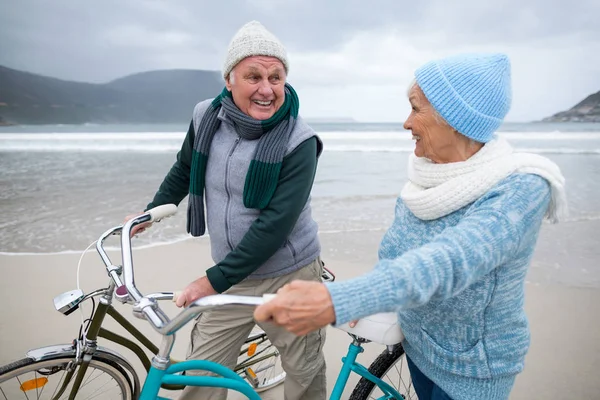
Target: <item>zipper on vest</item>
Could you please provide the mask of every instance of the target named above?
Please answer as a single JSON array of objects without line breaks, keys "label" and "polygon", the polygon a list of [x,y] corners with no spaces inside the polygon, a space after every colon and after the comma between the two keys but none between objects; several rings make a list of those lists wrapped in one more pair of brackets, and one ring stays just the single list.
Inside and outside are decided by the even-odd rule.
[{"label": "zipper on vest", "polygon": [[240,140],[239,136],[235,141],[228,155],[226,163],[225,178],[225,188],[227,196],[225,215],[225,229],[227,241],[231,252],[234,248],[230,235],[229,225],[228,222],[229,218],[231,197],[229,189],[229,170],[230,160]]}]

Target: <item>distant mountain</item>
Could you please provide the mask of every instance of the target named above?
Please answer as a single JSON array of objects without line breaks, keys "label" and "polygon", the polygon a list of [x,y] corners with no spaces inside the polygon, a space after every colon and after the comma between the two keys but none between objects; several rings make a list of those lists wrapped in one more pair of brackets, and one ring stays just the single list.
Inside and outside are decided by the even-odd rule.
[{"label": "distant mountain", "polygon": [[600,91],[587,97],[582,101],[567,111],[563,111],[555,114],[542,120],[544,122],[600,122]]},{"label": "distant mountain", "polygon": [[0,125],[15,124],[60,124],[105,123],[179,123],[191,119],[193,107],[198,102],[218,95],[222,89],[224,84],[219,72],[198,70],[167,70],[144,72],[120,78],[105,84],[95,84],[67,81],[20,71],[0,66]]}]

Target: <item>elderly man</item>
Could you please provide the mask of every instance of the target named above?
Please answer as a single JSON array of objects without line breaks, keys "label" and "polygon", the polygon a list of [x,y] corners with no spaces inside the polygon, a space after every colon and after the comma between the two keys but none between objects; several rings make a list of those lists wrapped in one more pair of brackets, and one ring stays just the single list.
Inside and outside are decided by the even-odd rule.
[{"label": "elderly man", "polygon": [[[177,306],[185,306],[201,297],[218,293],[241,295],[258,295],[275,292],[284,285],[294,280],[320,281],[322,270],[317,224],[311,217],[310,194],[322,145],[316,134],[298,115],[299,101],[295,91],[286,81],[289,66],[285,48],[276,37],[254,20],[245,25],[235,34],[228,48],[223,70],[226,86],[219,96],[196,105],[187,135],[175,162],[147,209],[169,203],[179,204],[189,192],[188,231],[194,236],[202,236],[208,226],[214,265],[207,270],[206,274],[188,285],[177,299]],[[324,399],[326,394],[325,363],[322,351],[326,330],[320,329],[304,337],[298,337],[270,323],[260,323],[261,327],[281,353],[282,365],[287,374],[284,386],[285,399]],[[247,307],[224,307],[202,313],[192,330],[188,359],[206,359],[234,368],[241,346],[255,324],[252,308]],[[197,388],[188,387],[183,391],[182,399],[226,399],[225,389]]]}]

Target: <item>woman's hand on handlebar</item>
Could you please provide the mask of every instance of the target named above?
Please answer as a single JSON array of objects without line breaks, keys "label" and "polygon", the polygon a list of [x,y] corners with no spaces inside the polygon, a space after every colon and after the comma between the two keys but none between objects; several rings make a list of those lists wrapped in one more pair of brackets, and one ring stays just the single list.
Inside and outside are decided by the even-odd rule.
[{"label": "woman's hand on handlebar", "polygon": [[259,322],[267,321],[272,322],[299,336],[304,335],[335,322],[335,312],[330,294],[325,285],[317,282],[303,281],[293,281],[279,289],[275,298],[256,308],[254,315],[255,319]]}]

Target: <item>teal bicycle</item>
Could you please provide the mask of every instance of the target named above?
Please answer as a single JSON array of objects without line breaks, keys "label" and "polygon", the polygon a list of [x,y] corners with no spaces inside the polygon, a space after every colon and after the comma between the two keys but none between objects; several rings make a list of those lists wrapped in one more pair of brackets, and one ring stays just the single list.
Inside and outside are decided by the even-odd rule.
[{"label": "teal bicycle", "polygon": [[[186,386],[222,387],[239,392],[251,400],[261,400],[258,393],[282,383],[285,379],[285,372],[281,370],[278,352],[262,331],[251,333],[241,351],[237,366],[232,370],[216,363],[205,360],[175,361],[170,356],[177,331],[202,312],[211,308],[232,304],[255,307],[269,300],[268,296],[260,297],[221,295],[208,296],[194,302],[173,319],[169,319],[159,306],[159,300],[173,300],[173,292],[154,293],[144,296],[135,285],[130,232],[134,226],[148,222],[155,222],[174,214],[177,209],[175,205],[165,205],[146,212],[104,233],[96,242],[96,248],[106,266],[110,280],[108,286],[85,295],[80,289],[65,293],[54,299],[56,309],[66,315],[78,309],[84,301],[91,300],[93,312],[90,318],[83,321],[77,338],[70,343],[30,350],[25,358],[0,367],[0,399],[102,399],[143,400],[166,399],[158,395],[162,390],[180,390]],[[352,372],[362,376],[350,396],[350,400],[379,399],[417,399],[408,371],[401,342],[403,337],[394,314],[379,314],[360,320],[353,329],[347,325],[339,327],[350,335],[352,340],[330,397],[331,400],[340,400]],[[113,299],[133,305],[133,316],[146,320],[161,336],[161,343],[157,347],[112,307]],[[132,365],[114,350],[97,345],[99,336],[133,350],[148,372],[143,385]],[[358,355],[364,351],[363,344],[373,341],[387,347],[367,369],[357,362]],[[108,314],[154,355],[151,362],[137,343],[101,327]],[[120,234],[122,265],[113,265],[103,247],[104,240],[110,236]],[[188,370],[202,370],[211,372],[213,376],[198,376],[184,375]],[[334,275],[327,273],[323,279],[333,281]],[[97,306],[94,298],[99,298]]]}]

